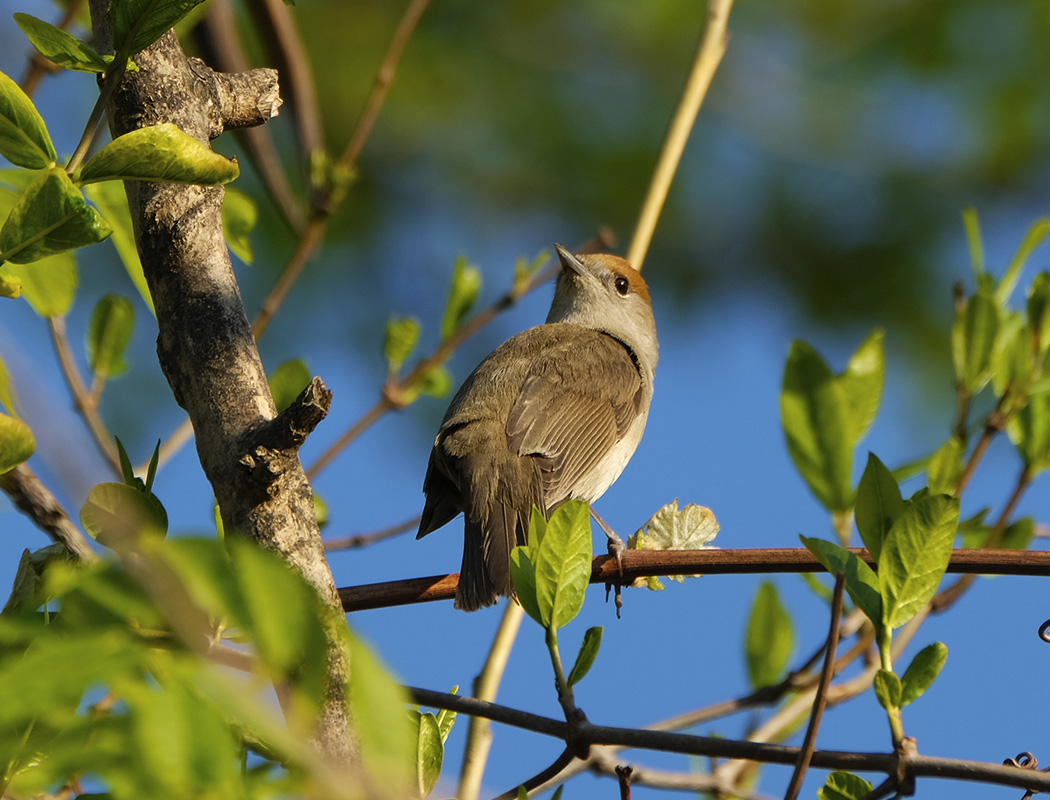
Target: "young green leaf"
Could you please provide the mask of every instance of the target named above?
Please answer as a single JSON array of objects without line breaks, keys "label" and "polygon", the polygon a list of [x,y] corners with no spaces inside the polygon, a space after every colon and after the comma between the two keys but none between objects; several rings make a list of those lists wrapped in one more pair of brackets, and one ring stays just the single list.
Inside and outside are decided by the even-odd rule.
[{"label": "young green leaf", "polygon": [[988,382],[992,375],[992,356],[1000,325],[1000,309],[992,299],[983,293],[977,293],[970,298],[964,311],[956,315],[952,330],[952,352],[957,377],[965,389],[972,394],[979,392]]},{"label": "young green leaf", "polygon": [[159,463],[160,452],[159,452],[161,440],[158,439],[147,467],[147,476],[144,488],[147,493],[151,493]]},{"label": "young green leaf", "polygon": [[87,348],[88,362],[98,379],[104,381],[108,378],[117,377],[126,371],[127,365],[124,359],[124,352],[130,340],[134,323],[134,310],[132,305],[126,298],[111,294],[101,298],[92,313],[88,328]]},{"label": "young green leaf", "polygon": [[221,215],[225,239],[232,252],[245,263],[249,265],[253,263],[253,253],[250,239],[250,235],[257,225],[258,217],[258,208],[255,202],[245,193],[233,187],[229,187],[225,190],[221,211]]},{"label": "young green leaf", "polygon": [[883,602],[880,590],[880,577],[864,562],[851,552],[836,544],[818,539],[799,536],[803,544],[832,575],[845,574],[846,589],[854,603],[878,629],[883,625]]},{"label": "young green leaf", "polygon": [[155,317],[155,311],[139,258],[137,247],[134,237],[131,218],[123,183],[118,181],[106,181],[83,187],[85,195],[99,210],[113,232],[110,240],[113,244],[129,277],[150,311]]},{"label": "young green leaf", "polygon": [[27,460],[35,450],[35,439],[29,426],[17,418],[0,413],[0,473],[4,473]]},{"label": "young green leaf", "polygon": [[417,385],[419,389],[422,393],[432,397],[439,398],[443,397],[449,394],[452,388],[452,379],[450,374],[446,368],[439,365],[426,372],[420,379]]},{"label": "young green leaf", "polygon": [[426,798],[435,787],[440,776],[444,753],[444,747],[436,717],[431,713],[423,713],[415,712],[412,717],[417,718],[416,769],[416,780],[419,798]]},{"label": "young green leaf", "polygon": [[113,47],[117,52],[126,49],[129,55],[134,55],[158,40],[162,35],[175,25],[204,0],[114,0],[111,6],[110,15],[113,31]]},{"label": "young green leaf", "polygon": [[825,785],[819,788],[817,792],[817,800],[860,800],[870,794],[873,790],[873,785],[861,777],[845,771],[835,771],[828,775]]},{"label": "young green leaf", "polygon": [[[659,509],[647,522],[645,526],[629,538],[627,544],[628,549],[647,550],[690,550],[713,549],[708,543],[714,539],[721,528],[711,509],[691,503],[679,510],[677,499]],[[664,587],[651,576],[636,580],[632,585],[640,586],[645,585],[658,590]],[[680,583],[687,577],[701,577],[697,575],[675,575],[667,577]]]},{"label": "young green leaf", "polygon": [[212,186],[228,183],[239,175],[239,168],[235,160],[229,160],[169,122],[129,132],[110,142],[85,163],[76,176],[79,184],[110,180],[139,180]]},{"label": "young green leaf", "polygon": [[269,377],[269,386],[278,412],[284,411],[293,403],[311,381],[311,376],[308,368],[302,360],[293,359],[283,363],[277,367]]},{"label": "young green leaf", "polygon": [[58,158],[43,120],[30,99],[10,77],[0,71],[0,155],[16,165],[30,169],[44,169],[54,164]]},{"label": "young green leaf", "polygon": [[596,660],[600,647],[603,631],[602,626],[596,626],[588,629],[585,634],[575,662],[567,679],[569,685],[573,686],[585,677]]},{"label": "young green leaf", "polygon": [[1020,277],[1021,272],[1030,255],[1046,238],[1050,232],[1050,218],[1044,217],[1036,220],[1029,228],[1022,243],[1010,263],[995,292],[994,300],[1000,306],[1004,306],[1009,299]]},{"label": "young green leaf", "polygon": [[857,490],[855,506],[855,521],[862,540],[873,557],[877,560],[884,540],[893,523],[904,509],[904,505],[897,482],[891,473],[874,454],[869,453],[868,461]]},{"label": "young green leaf", "polygon": [[[441,741],[445,742],[454,725],[457,713],[446,709],[440,709],[436,715]],[[451,687],[449,693],[453,695],[458,694],[459,685]]]},{"label": "young green leaf", "polygon": [[971,206],[963,210],[963,218],[975,279],[978,280],[985,271],[985,261],[977,211]]},{"label": "young green leaf", "polygon": [[839,378],[849,410],[853,445],[864,437],[876,418],[880,406],[885,380],[884,333],[880,330],[874,330],[858,348],[850,359],[844,372]]},{"label": "young green leaf", "polygon": [[819,501],[829,510],[843,512],[852,506],[851,472],[853,415],[842,386],[832,373],[820,355],[805,343],[794,342],[785,369],[781,399],[781,415],[789,451],[796,466]]},{"label": "young green leaf", "polygon": [[22,293],[22,285],[21,281],[18,277],[11,275],[9,270],[0,269],[0,297],[12,299],[16,299],[20,297]]},{"label": "young green leaf", "polygon": [[906,706],[918,699],[934,682],[945,663],[948,653],[947,647],[942,643],[936,642],[921,650],[914,658],[901,679],[901,693],[900,706]]},{"label": "young green leaf", "polygon": [[76,259],[70,251],[43,258],[30,264],[6,263],[0,269],[0,273],[5,272],[18,281],[21,287],[21,296],[39,316],[46,318],[66,314],[73,304],[79,280]]},{"label": "young green leaf", "polygon": [[760,586],[753,605],[746,634],[745,645],[750,683],[754,689],[773,685],[781,678],[794,646],[791,617],[781,603],[775,585],[770,581],[764,581]]},{"label": "young green leaf", "polygon": [[14,13],[16,23],[39,53],[54,64],[70,70],[94,73],[104,73],[107,68],[107,62],[94,48],[67,32],[44,21],[25,13]]},{"label": "young green leaf", "polygon": [[103,545],[119,552],[134,546],[141,537],[163,537],[167,530],[167,513],[154,494],[146,494],[138,488],[122,483],[107,482],[99,484],[92,488],[80,513],[81,522],[87,532]]},{"label": "young green leaf", "polygon": [[1008,421],[1007,432],[1028,469],[1032,471],[1032,477],[1050,465],[1050,394],[1042,393],[1030,397],[1028,403]]},{"label": "young green leaf", "polygon": [[939,494],[949,494],[954,492],[963,468],[962,458],[965,450],[965,442],[957,437],[952,436],[931,456],[927,469],[927,482],[932,493]]},{"label": "young green leaf", "polygon": [[119,437],[114,437],[116,446],[118,451],[118,457],[124,484],[135,488],[143,492],[145,488],[143,481],[135,475],[133,466],[125,448],[122,443]]},{"label": "young green leaf", "polygon": [[441,330],[442,341],[448,341],[458,331],[462,322],[473,306],[479,293],[481,285],[481,278],[480,271],[474,266],[469,263],[465,256],[461,256],[456,259],[452,273],[450,293],[442,321]]},{"label": "young green leaf", "polygon": [[9,414],[17,416],[18,412],[18,400],[14,385],[9,372],[2,358],[0,358],[0,408],[5,409]]},{"label": "young green leaf", "polygon": [[519,603],[527,614],[540,625],[545,624],[538,605],[535,568],[532,561],[531,548],[519,546],[512,550],[510,560],[510,572],[516,595]]},{"label": "young green leaf", "polygon": [[0,231],[0,259],[20,264],[35,261],[44,257],[101,241],[110,235],[111,230],[95,209],[87,205],[83,196],[60,166],[46,171],[20,195]]},{"label": "young green leaf", "polygon": [[390,316],[386,323],[383,347],[388,366],[388,371],[397,374],[415,348],[419,338],[420,326],[418,320],[408,317],[398,317]]},{"label": "young green leaf", "polygon": [[1042,358],[1050,348],[1050,272],[1043,271],[1036,276],[1029,290],[1026,306],[1028,325],[1033,334],[1037,358]]},{"label": "young green leaf", "polygon": [[894,673],[881,668],[876,674],[873,682],[875,694],[880,705],[888,711],[901,706],[902,690],[901,681]]},{"label": "young green leaf", "polygon": [[908,621],[932,598],[947,568],[959,519],[959,498],[941,494],[924,496],[910,502],[894,523],[885,539],[878,561],[878,571],[886,624],[891,629],[899,627]]},{"label": "young green leaf", "polygon": [[563,627],[577,615],[582,606],[586,589],[589,582],[592,550],[588,503],[572,500],[559,507],[548,521],[535,549],[530,546],[532,560],[535,568],[537,601],[541,622],[544,627],[557,629]]}]

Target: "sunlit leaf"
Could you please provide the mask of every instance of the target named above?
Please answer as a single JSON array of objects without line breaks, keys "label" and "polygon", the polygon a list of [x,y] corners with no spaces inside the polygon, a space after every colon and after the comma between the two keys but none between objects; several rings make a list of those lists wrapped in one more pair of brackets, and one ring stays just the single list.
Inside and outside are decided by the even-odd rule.
[{"label": "sunlit leaf", "polygon": [[600,647],[603,631],[602,626],[593,626],[586,631],[574,664],[568,676],[567,681],[570,686],[575,685],[586,676],[596,660]]},{"label": "sunlit leaf", "polygon": [[83,187],[85,195],[96,205],[113,232],[110,240],[113,244],[129,277],[145,303],[155,317],[155,311],[139,257],[123,182],[117,181],[105,181]]},{"label": "sunlit leaf", "polygon": [[226,241],[232,252],[246,264],[253,264],[253,254],[250,235],[255,228],[258,220],[258,206],[247,194],[232,187],[225,190],[221,213],[223,228]]},{"label": "sunlit leaf", "polygon": [[901,692],[900,705],[905,706],[915,701],[931,686],[945,664],[949,649],[943,643],[937,642],[926,647],[917,654],[908,667],[901,679]]},{"label": "sunlit leaf", "polygon": [[33,454],[36,445],[32,430],[18,418],[0,413],[0,473],[6,472],[25,461]]},{"label": "sunlit leaf", "polygon": [[131,339],[134,322],[134,310],[129,300],[113,294],[102,297],[93,311],[89,322],[87,344],[88,362],[95,374],[103,380],[121,375],[126,371],[127,365],[124,359],[124,352]]},{"label": "sunlit leaf", "polygon": [[130,56],[149,46],[176,24],[203,0],[114,0],[110,8],[110,14],[113,31],[113,42],[114,50],[119,51],[126,48]]},{"label": "sunlit leaf", "polygon": [[96,73],[104,73],[107,68],[107,62],[94,48],[67,32],[51,24],[25,13],[14,13],[14,18],[17,24],[37,51],[48,60],[66,69],[77,71]]},{"label": "sunlit leaf", "polygon": [[291,405],[312,380],[308,367],[301,359],[293,359],[283,363],[276,368],[269,377],[269,386],[278,412],[283,411]]},{"label": "sunlit leaf", "polygon": [[480,271],[474,266],[470,264],[464,255],[456,259],[452,274],[450,292],[443,318],[441,328],[442,341],[447,341],[457,332],[463,320],[473,306],[481,287],[481,278]]},{"label": "sunlit leaf", "polygon": [[897,483],[892,474],[874,454],[869,453],[868,461],[858,487],[855,506],[855,521],[862,540],[873,557],[877,560],[884,540],[893,523],[904,509],[904,504]]},{"label": "sunlit leaf", "polygon": [[204,185],[220,185],[234,180],[240,174],[237,164],[212,150],[171,123],[164,123],[128,132],[110,142],[85,163],[76,176],[78,183],[84,184],[107,180],[137,180]]},{"label": "sunlit leaf", "polygon": [[57,156],[43,120],[30,99],[14,81],[4,73],[0,72],[0,155],[14,164],[31,169],[44,169],[55,163]]},{"label": "sunlit leaf", "polygon": [[790,615],[781,603],[775,585],[770,581],[764,581],[760,586],[751,611],[746,634],[745,645],[749,678],[753,689],[775,684],[782,676],[794,646],[794,634]]}]

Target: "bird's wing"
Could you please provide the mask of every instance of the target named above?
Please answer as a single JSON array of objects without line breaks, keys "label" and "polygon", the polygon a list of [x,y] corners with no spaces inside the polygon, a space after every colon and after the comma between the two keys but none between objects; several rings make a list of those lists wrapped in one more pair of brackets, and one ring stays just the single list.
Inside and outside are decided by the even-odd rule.
[{"label": "bird's wing", "polygon": [[567,343],[550,345],[533,363],[510,410],[506,428],[510,451],[537,459],[541,466],[545,497],[550,507],[574,495],[573,487],[596,466],[626,433],[631,423],[641,411],[644,396],[642,378],[629,350],[619,341],[601,332],[584,330]]}]

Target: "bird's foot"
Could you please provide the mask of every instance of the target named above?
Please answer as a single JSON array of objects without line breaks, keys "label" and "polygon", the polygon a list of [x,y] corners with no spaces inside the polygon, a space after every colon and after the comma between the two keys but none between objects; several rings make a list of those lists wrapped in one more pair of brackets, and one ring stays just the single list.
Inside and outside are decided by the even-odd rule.
[{"label": "bird's foot", "polygon": [[[622,556],[627,548],[623,540],[604,520],[592,507],[590,513],[608,538],[607,547],[608,554],[616,558],[618,574],[622,580],[623,570]],[[622,590],[622,581],[606,583],[606,602],[608,599],[610,590],[614,590],[614,602],[617,618],[621,618],[621,610],[623,606]]]}]

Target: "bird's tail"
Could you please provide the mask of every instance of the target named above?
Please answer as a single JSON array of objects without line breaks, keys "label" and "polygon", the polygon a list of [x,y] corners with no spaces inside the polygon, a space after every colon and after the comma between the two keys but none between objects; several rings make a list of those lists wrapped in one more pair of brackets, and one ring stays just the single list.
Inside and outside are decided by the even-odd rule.
[{"label": "bird's tail", "polygon": [[515,513],[510,507],[497,504],[488,518],[488,535],[486,536],[481,525],[465,517],[465,534],[462,566],[455,602],[456,608],[471,611],[494,604],[499,596],[514,597],[515,593],[510,571],[510,554],[513,547],[526,544],[528,518]]}]

